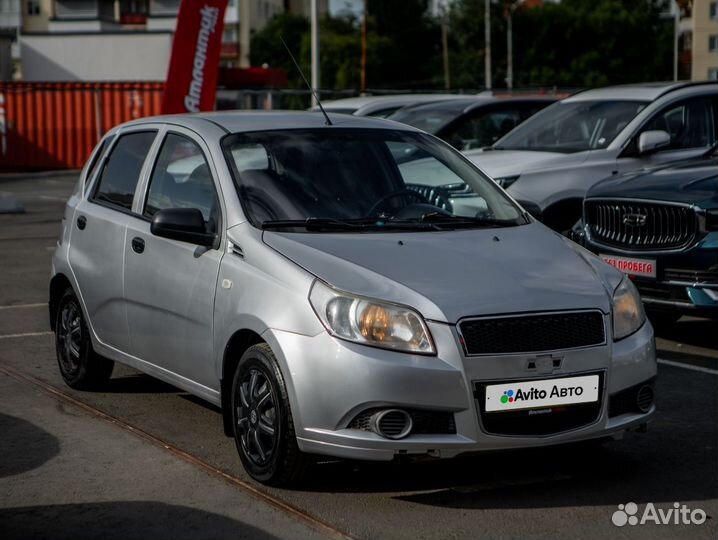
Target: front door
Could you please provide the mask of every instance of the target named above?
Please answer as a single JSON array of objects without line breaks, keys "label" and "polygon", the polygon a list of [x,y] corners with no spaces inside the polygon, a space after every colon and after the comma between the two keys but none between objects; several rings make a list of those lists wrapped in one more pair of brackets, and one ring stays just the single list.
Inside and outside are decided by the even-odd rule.
[{"label": "front door", "polygon": [[[707,150],[718,141],[718,102],[714,96],[700,96],[686,99],[668,106],[653,116],[640,130],[624,153],[632,157],[622,157],[618,159],[618,170],[622,172],[644,167],[653,167],[666,163],[699,156]],[[670,144],[661,150],[646,156],[636,156],[638,137],[643,131],[657,130],[666,131],[670,136]]]},{"label": "front door", "polygon": [[125,245],[125,294],[132,355],[210,389],[219,390],[213,367],[213,330],[214,300],[222,251],[155,236],[150,233],[151,219],[157,211],[169,208],[197,208],[202,212],[208,229],[220,235],[221,210],[217,191],[202,142],[186,132],[168,131],[164,137],[142,202],[137,215],[128,221]]}]

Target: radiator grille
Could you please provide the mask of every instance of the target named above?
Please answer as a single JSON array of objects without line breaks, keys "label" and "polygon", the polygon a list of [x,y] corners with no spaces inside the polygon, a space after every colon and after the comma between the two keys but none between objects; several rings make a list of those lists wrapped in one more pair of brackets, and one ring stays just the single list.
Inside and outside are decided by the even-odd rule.
[{"label": "radiator grille", "polygon": [[593,238],[603,244],[630,249],[644,250],[677,249],[688,245],[695,236],[697,228],[697,218],[692,208],[667,204],[624,201],[612,201],[590,200],[585,203],[585,215],[586,223]]},{"label": "radiator grille", "polygon": [[556,350],[599,345],[605,343],[604,323],[602,314],[597,311],[537,314],[496,318],[462,320],[459,326],[463,339],[465,350],[468,355],[550,351]]}]

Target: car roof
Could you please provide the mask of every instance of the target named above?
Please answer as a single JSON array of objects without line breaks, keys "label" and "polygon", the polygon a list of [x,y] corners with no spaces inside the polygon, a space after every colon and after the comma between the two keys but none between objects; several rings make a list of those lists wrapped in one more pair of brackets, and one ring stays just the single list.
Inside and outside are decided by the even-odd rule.
[{"label": "car roof", "polygon": [[404,108],[396,112],[421,111],[433,111],[437,110],[448,111],[453,111],[457,113],[461,113],[490,104],[501,103],[511,104],[513,102],[527,103],[542,102],[553,103],[559,99],[551,96],[525,96],[499,97],[482,95],[478,96],[465,97],[461,99],[446,100],[427,103],[420,103]]},{"label": "car roof", "polygon": [[372,117],[360,117],[346,114],[328,113],[333,125],[327,127],[325,117],[321,112],[309,111],[258,111],[224,111],[188,114],[153,116],[136,120],[123,124],[122,127],[136,126],[144,124],[162,123],[183,126],[198,131],[207,130],[213,126],[218,127],[229,133],[278,130],[341,127],[346,128],[387,129],[410,131],[420,131],[409,126]]},{"label": "car roof", "polygon": [[697,86],[706,83],[672,82],[653,82],[649,83],[631,84],[592,89],[583,91],[564,99],[563,102],[572,102],[596,100],[616,100],[653,101],[666,94],[681,89],[692,86]]},{"label": "car roof", "polygon": [[[357,110],[370,105],[388,105],[398,103],[415,103],[425,101],[432,101],[445,99],[460,98],[466,97],[466,95],[456,94],[422,93],[412,94],[407,94],[380,95],[374,96],[361,96],[328,101],[323,101],[322,104],[326,111],[336,109],[347,110],[352,109]],[[318,110],[318,106],[311,109]]]}]

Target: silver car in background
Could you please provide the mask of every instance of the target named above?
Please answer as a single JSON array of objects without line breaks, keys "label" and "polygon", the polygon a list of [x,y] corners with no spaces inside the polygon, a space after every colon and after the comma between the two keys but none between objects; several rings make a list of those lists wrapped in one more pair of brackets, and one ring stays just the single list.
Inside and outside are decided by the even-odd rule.
[{"label": "silver car in background", "polygon": [[[185,390],[222,408],[226,433],[234,438],[244,468],[258,481],[279,485],[299,481],[314,454],[368,460],[390,460],[399,456],[451,457],[468,452],[534,447],[615,436],[644,425],[654,415],[653,388],[656,366],[653,332],[633,285],[616,270],[535,220],[451,146],[414,128],[386,121],[334,114],[328,126],[320,113],[300,113],[233,113],[159,117],[134,121],[111,130],[94,151],[66,208],[52,267],[49,305],[60,371],[67,384],[78,389],[99,388],[111,375],[114,361],[124,363]],[[460,203],[435,204],[413,189],[427,180],[426,171],[438,171],[473,195]]]},{"label": "silver car in background", "polygon": [[510,193],[516,200],[534,203],[542,211],[544,224],[558,231],[567,231],[581,218],[583,198],[590,187],[605,178],[645,167],[652,167],[676,160],[700,156],[718,141],[718,81],[698,83],[651,83],[609,87],[580,92],[550,106],[531,117],[487,149],[467,151],[466,155]]}]

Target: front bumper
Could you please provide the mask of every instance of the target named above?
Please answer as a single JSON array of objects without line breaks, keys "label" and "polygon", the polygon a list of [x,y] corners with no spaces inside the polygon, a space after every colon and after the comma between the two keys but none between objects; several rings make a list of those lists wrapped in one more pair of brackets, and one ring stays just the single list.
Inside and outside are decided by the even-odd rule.
[{"label": "front bumper", "polygon": [[[555,352],[553,356],[561,359],[560,367],[541,374],[527,370],[528,363],[536,354],[510,354],[470,357],[463,354],[455,326],[428,321],[428,325],[435,341],[438,353],[435,357],[419,356],[371,348],[335,339],[324,332],[310,337],[271,329],[264,335],[284,368],[299,446],[305,452],[353,459],[374,460],[392,460],[395,456],[421,454],[443,458],[453,457],[462,453],[553,445],[610,436],[646,423],[655,413],[654,405],[646,414],[635,411],[608,417],[609,396],[653,379],[656,374],[655,346],[652,328],[648,322],[634,334],[618,342],[610,341],[603,346]],[[475,384],[487,381],[522,381],[601,372],[603,379],[598,414],[592,421],[574,429],[537,436],[498,435],[486,432],[480,420],[479,402],[475,396]],[[377,407],[388,407],[453,413],[456,434],[412,434],[401,440],[386,439],[370,431],[347,428],[360,412]],[[606,328],[610,328],[610,321],[606,317]]]},{"label": "front bumper", "polygon": [[713,232],[706,235],[696,244],[683,250],[671,252],[646,252],[634,251],[628,252],[607,247],[593,241],[587,233],[584,242],[585,247],[598,255],[603,254],[636,259],[656,260],[657,274],[656,278],[631,277],[640,293],[642,300],[647,307],[657,310],[711,317],[718,317],[718,233]]}]

